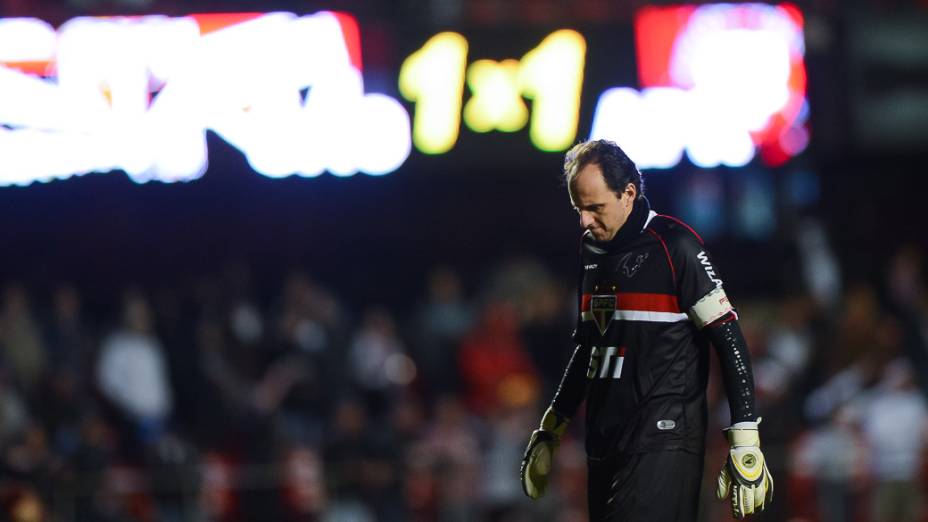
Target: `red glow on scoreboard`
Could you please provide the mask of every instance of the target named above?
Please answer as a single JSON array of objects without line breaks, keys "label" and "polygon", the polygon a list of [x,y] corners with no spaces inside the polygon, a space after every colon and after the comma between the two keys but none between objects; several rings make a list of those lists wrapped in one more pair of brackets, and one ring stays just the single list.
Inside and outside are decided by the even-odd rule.
[{"label": "red glow on scoreboard", "polygon": [[751,138],[762,160],[770,166],[780,165],[803,150],[808,145],[806,85],[807,79],[804,61],[803,15],[796,6],[789,4],[770,5],[756,4],[714,4],[699,6],[689,5],[645,7],[636,14],[635,29],[639,79],[641,88],[668,87],[690,90],[715,90],[717,94],[730,99],[734,109],[776,107],[765,119],[764,124],[749,129]]}]

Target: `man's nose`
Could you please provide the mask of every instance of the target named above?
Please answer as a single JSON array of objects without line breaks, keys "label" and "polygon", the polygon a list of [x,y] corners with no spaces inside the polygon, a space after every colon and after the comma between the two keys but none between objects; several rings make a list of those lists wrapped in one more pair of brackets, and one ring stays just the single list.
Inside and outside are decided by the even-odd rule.
[{"label": "man's nose", "polygon": [[593,225],[594,220],[591,213],[585,211],[581,211],[580,215],[581,223],[582,228],[586,229]]}]

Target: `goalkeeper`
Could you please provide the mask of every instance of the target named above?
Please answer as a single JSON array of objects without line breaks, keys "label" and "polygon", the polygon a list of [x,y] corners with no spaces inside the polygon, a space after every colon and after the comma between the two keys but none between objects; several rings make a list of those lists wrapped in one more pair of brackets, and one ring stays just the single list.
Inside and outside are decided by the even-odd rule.
[{"label": "goalkeeper", "polygon": [[760,445],[751,363],[736,313],[724,291],[722,282],[700,237],[683,221],[651,211],[637,167],[616,144],[600,139],[579,144],[566,153],[564,172],[570,198],[583,228],[578,289],[579,316],[573,339],[577,345],[553,400],[528,443],[522,463],[521,476],[524,492],[533,499],[545,494],[553,469],[553,456],[571,418],[586,398],[586,449],[588,461],[588,500],[590,521],[694,521],[697,516],[707,422],[706,386],[708,378],[710,342],[718,357],[731,412],[731,426],[723,431],[731,447],[718,479],[717,495],[730,502],[734,516],[740,518],[762,510],[772,500],[773,484]]}]

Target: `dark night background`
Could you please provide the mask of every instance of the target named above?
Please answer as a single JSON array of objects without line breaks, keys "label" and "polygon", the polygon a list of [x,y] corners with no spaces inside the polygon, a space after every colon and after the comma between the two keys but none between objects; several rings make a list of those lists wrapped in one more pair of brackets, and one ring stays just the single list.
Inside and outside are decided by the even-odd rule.
[{"label": "dark night background", "polygon": [[[252,171],[242,153],[209,132],[209,170],[195,182],[135,184],[124,172],[98,173],[21,187],[0,187],[0,521],[89,520],[500,521],[585,520],[583,422],[573,422],[555,463],[558,478],[545,502],[528,502],[519,490],[517,470],[526,440],[552,395],[569,356],[580,227],[561,180],[562,152],[539,152],[526,132],[477,134],[462,126],[456,146],[446,154],[429,156],[414,150],[400,169],[383,176],[266,178]],[[673,169],[644,171],[646,193],[654,210],[681,217],[702,233],[739,313],[753,360],[765,453],[778,486],[774,505],[756,520],[927,521],[928,475],[928,419],[928,235],[924,234],[928,143],[928,2],[807,0],[795,2],[805,16],[809,147],[779,167],[768,167],[757,158],[743,168],[699,169],[685,159]],[[366,91],[386,93],[414,110],[397,92],[401,62],[440,30],[458,30],[471,44],[467,60],[519,58],[555,29],[575,28],[588,43],[577,139],[587,138],[599,94],[610,86],[638,87],[632,20],[637,8],[671,2],[591,0],[198,1],[160,0],[0,1],[0,17],[37,16],[57,26],[77,15],[344,10],[360,21]],[[100,382],[104,356],[128,330],[165,361],[157,373],[174,399],[157,423],[133,418]],[[710,432],[699,521],[730,520],[726,506],[713,499],[715,475],[729,448],[717,431],[728,423],[725,395],[714,368],[708,390]],[[911,493],[887,512],[883,502],[898,486]],[[822,243],[805,251],[800,243],[820,224]],[[903,481],[886,480],[886,466],[908,471]],[[150,319],[147,325],[129,325],[132,310]],[[767,216],[755,229],[744,216]],[[705,190],[719,198],[706,206]]]}]

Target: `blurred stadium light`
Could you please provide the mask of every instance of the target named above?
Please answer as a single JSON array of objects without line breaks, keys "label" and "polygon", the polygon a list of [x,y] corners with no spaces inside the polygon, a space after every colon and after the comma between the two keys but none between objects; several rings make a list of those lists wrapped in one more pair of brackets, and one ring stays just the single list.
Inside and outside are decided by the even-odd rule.
[{"label": "blurred stadium light", "polygon": [[798,9],[791,4],[709,4],[700,6],[645,7],[638,12],[635,23],[639,78],[643,90],[640,96],[628,89],[608,90],[600,99],[594,119],[593,138],[609,138],[629,146],[631,157],[643,168],[668,168],[676,165],[685,149],[690,161],[701,167],[727,166],[740,167],[751,161],[757,148],[766,165],[777,166],[804,150],[809,140],[805,124],[806,111],[803,18]]},{"label": "blurred stadium light", "polygon": [[172,18],[154,15],[136,17],[74,18],[57,31],[37,19],[7,19],[0,26],[0,38],[8,43],[0,57],[0,86],[5,94],[0,102],[0,151],[0,184],[25,184],[92,172],[123,170],[135,181],[189,181],[203,175],[207,168],[205,132],[210,129],[244,152],[254,170],[268,176],[317,176],[326,170],[343,177],[359,171],[374,175],[391,172],[404,162],[410,151],[408,115],[398,102],[382,94],[364,94],[357,23],[350,15],[324,12],[300,17],[289,13],[200,15]]}]

